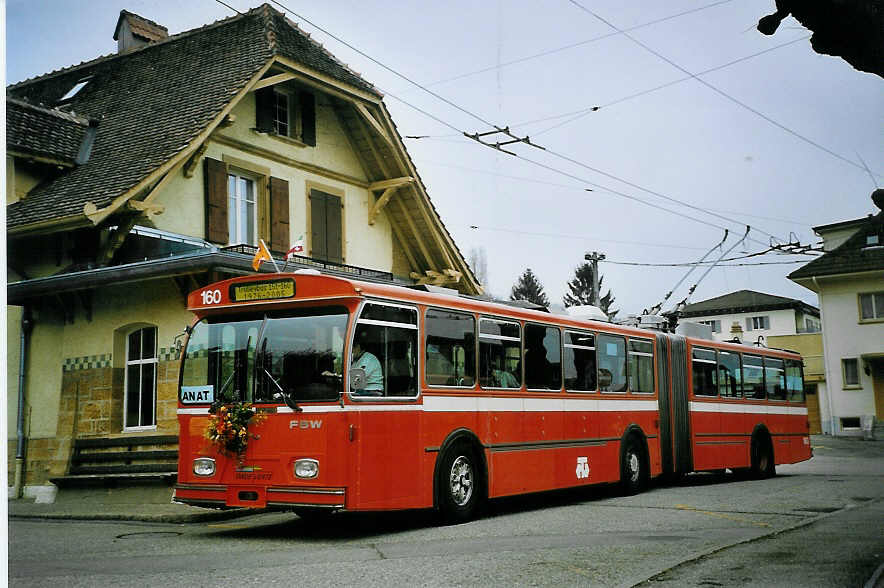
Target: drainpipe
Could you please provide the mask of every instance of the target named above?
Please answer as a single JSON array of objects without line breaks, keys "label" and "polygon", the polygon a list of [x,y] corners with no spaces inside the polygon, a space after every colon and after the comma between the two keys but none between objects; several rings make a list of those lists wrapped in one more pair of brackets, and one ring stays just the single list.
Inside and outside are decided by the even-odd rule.
[{"label": "drainpipe", "polygon": [[33,327],[33,322],[28,308],[24,307],[21,319],[20,350],[20,359],[18,389],[17,434],[17,443],[14,478],[13,497],[17,499],[21,497],[22,489],[24,460],[25,454],[24,419],[25,391],[25,374],[27,343],[30,332]]}]

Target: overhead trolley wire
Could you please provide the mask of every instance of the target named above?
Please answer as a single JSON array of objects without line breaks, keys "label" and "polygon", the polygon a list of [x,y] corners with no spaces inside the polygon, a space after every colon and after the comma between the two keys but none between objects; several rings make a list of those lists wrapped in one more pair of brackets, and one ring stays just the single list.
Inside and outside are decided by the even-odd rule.
[{"label": "overhead trolley wire", "polygon": [[[289,8],[277,0],[270,0],[275,4],[386,70],[403,79],[463,113],[492,128],[498,127],[476,114],[458,105],[379,61]],[[683,217],[722,230],[727,228],[650,202],[614,189],[591,182],[567,172],[517,154],[511,153],[518,158],[548,170],[606,191]],[[553,151],[548,151],[551,155],[572,163],[653,195],[735,224],[744,225],[742,223],[670,197],[628,181]],[[467,135],[466,132],[393,94],[386,93],[391,97],[451,129]],[[754,229],[770,237],[777,238],[765,231]],[[749,238],[754,242],[764,244],[756,240]]]},{"label": "overhead trolley wire", "polygon": [[640,97],[644,96],[703,75],[721,70],[762,55],[794,44],[809,39],[809,34],[798,38],[737,59],[699,72],[693,75],[684,77],[613,100],[606,103],[544,118],[524,122],[513,126],[522,126],[567,117],[574,115],[572,118],[537,132],[532,133],[533,136],[538,136],[576,121],[594,112]]},{"label": "overhead trolley wire", "polygon": [[[450,82],[499,69],[550,55],[620,35],[620,32],[612,32],[574,43],[498,64],[474,71],[461,74],[448,78],[425,84],[428,87]],[[734,0],[719,0],[719,1],[650,21],[624,29],[624,31],[632,31],[644,28],[683,16],[732,2]]]},{"label": "overhead trolley wire", "polygon": [[576,0],[568,0],[573,4],[602,22],[614,30],[619,32],[645,50],[696,80],[701,84],[780,129],[844,162],[863,170],[863,166],[849,159],[778,122],[772,118],[736,98],[694,74],[631,35],[617,27],[596,13],[582,5]]}]

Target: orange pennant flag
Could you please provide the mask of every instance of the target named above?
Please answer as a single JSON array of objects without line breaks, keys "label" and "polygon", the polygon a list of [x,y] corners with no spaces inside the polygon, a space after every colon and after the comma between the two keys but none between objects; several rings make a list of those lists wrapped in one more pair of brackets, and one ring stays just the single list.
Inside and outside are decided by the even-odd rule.
[{"label": "orange pennant flag", "polygon": [[259,240],[258,250],[255,255],[252,261],[252,266],[256,272],[258,271],[263,261],[272,261],[272,257],[270,253],[263,240]]}]

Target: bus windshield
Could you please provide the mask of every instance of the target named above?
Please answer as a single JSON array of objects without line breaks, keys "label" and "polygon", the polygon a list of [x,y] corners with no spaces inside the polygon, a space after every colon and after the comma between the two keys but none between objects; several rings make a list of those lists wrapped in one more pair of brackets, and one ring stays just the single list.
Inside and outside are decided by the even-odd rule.
[{"label": "bus windshield", "polygon": [[280,403],[287,397],[295,401],[336,400],[342,389],[342,358],[348,315],[344,307],[320,307],[245,317],[213,317],[199,321],[191,333],[182,362],[181,395],[183,403],[243,401],[257,403]]}]

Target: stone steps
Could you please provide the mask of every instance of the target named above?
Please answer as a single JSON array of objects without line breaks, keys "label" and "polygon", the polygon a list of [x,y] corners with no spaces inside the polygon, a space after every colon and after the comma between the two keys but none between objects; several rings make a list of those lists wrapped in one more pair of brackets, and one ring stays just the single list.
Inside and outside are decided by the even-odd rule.
[{"label": "stone steps", "polygon": [[50,479],[53,483],[60,487],[115,486],[125,484],[134,484],[151,481],[173,482],[177,479],[178,437],[173,435],[151,435],[111,438],[83,439],[75,439],[68,475]]}]

